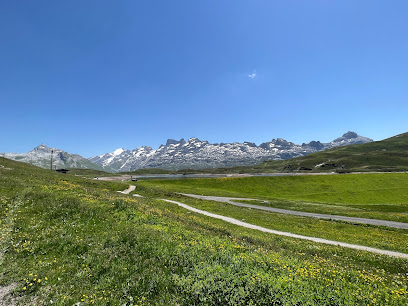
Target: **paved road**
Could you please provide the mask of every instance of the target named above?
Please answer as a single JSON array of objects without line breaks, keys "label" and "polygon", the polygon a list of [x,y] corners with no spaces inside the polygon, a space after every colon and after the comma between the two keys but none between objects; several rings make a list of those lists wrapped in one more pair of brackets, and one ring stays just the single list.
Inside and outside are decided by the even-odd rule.
[{"label": "paved road", "polygon": [[220,215],[215,214],[189,206],[180,202],[164,199],[161,200],[171,203],[176,204],[182,207],[191,211],[225,221],[236,225],[278,235],[301,239],[310,241],[320,243],[337,246],[359,250],[367,251],[378,254],[396,257],[403,258],[408,258],[408,254],[369,247],[330,240],[314,237],[305,236],[291,233],[287,232],[278,231],[266,228],[248,223],[232,218]]},{"label": "paved road", "polygon": [[384,226],[403,229],[408,229],[408,223],[374,219],[351,217],[336,215],[323,214],[289,210],[269,207],[258,205],[247,204],[235,202],[235,201],[250,200],[255,200],[257,199],[243,198],[221,197],[211,196],[207,196],[190,194],[178,193],[186,196],[206,200],[210,200],[214,201],[223,202],[242,207],[250,208],[273,212],[293,215],[305,217],[310,217],[322,219],[336,220],[349,222],[354,223],[367,224],[379,226]]}]

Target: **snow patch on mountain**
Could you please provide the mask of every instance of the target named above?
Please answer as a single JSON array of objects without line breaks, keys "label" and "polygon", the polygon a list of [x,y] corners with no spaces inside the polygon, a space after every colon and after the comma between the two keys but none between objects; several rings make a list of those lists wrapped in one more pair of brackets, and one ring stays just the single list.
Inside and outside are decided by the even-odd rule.
[{"label": "snow patch on mountain", "polygon": [[202,141],[194,136],[186,141],[182,138],[181,140],[168,139],[165,145],[161,145],[157,150],[145,146],[131,150],[118,149],[113,152],[90,158],[90,161],[101,165],[105,167],[109,167],[121,172],[128,171],[132,171],[143,168],[159,168],[175,170],[186,168],[198,169],[235,166],[256,164],[269,159],[288,159],[305,155],[339,146],[361,143],[371,142],[373,140],[366,137],[359,136],[354,132],[348,132],[329,143],[322,143],[319,141],[311,141],[311,143],[299,145],[285,140],[281,138],[273,139],[269,142],[262,143],[258,146],[254,143],[250,142],[238,143],[216,143],[212,144],[207,141]]},{"label": "snow patch on mountain", "polygon": [[114,157],[115,156],[119,155],[125,151],[123,148],[118,148],[120,149],[116,149],[113,153]]},{"label": "snow patch on mountain", "polygon": [[84,168],[117,172],[132,171],[143,168],[159,168],[175,170],[188,168],[197,169],[235,166],[257,164],[265,160],[273,160],[289,159],[340,146],[371,142],[372,139],[361,136],[354,132],[348,132],[328,143],[322,143],[318,141],[313,141],[299,145],[281,138],[273,139],[268,142],[261,143],[259,146],[252,142],[235,143],[210,143],[194,137],[187,140],[183,139],[178,140],[168,139],[166,143],[155,150],[147,145],[131,150],[119,148],[112,152],[86,159],[76,154],[71,154],[56,148],[50,148],[43,144],[26,153],[0,153],[0,156],[50,169],[51,165],[51,155],[53,159],[53,168]]}]

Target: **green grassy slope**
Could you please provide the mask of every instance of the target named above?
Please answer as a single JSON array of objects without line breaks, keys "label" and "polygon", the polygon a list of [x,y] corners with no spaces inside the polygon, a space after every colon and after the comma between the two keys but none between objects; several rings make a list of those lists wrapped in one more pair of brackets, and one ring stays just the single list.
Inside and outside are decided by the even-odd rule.
[{"label": "green grassy slope", "polygon": [[82,176],[91,178],[92,177],[120,176],[125,175],[134,175],[155,174],[173,174],[177,172],[167,170],[151,168],[145,169],[139,169],[135,171],[129,172],[120,172],[112,173],[98,170],[88,169],[71,168],[68,174]]},{"label": "green grassy slope", "polygon": [[134,175],[153,174],[174,174],[178,172],[174,171],[168,170],[156,168],[147,168],[145,169],[139,169],[134,171],[128,172],[121,172],[118,174]]},{"label": "green grassy slope", "polygon": [[67,174],[72,175],[88,177],[109,176],[112,176],[113,174],[112,173],[99,170],[90,169],[76,168],[71,168],[69,172],[67,172]]},{"label": "green grassy slope", "polygon": [[[259,165],[251,167],[241,167],[235,168],[235,171],[248,172],[267,172],[271,171],[282,172],[298,171],[301,169],[311,169],[303,171],[310,172],[314,172],[337,171],[341,172],[354,171],[408,171],[408,133],[404,133],[384,140],[370,143],[353,145],[335,148],[326,151],[314,153],[303,157],[282,161],[267,161]],[[320,168],[315,166],[321,164]]]},{"label": "green grassy slope", "polygon": [[323,305],[365,304],[404,305],[408,303],[407,279],[408,261],[271,235],[239,227],[188,212],[181,208],[153,199],[139,199],[114,192],[126,188],[127,184],[89,180],[73,176],[65,175],[0,158],[0,286],[15,283],[12,298],[21,304],[54,305],[94,304],[103,305],[198,305],[255,305],[292,305],[296,304]]},{"label": "green grassy slope", "polygon": [[[365,225],[351,223],[288,215],[235,206],[230,204],[213,201],[195,199],[175,193],[169,192],[169,190],[156,184],[152,186],[149,184],[137,184],[137,192],[147,197],[164,198],[175,200],[203,210],[241,220],[275,230],[290,232],[296,234],[322,238],[367,246],[401,252],[408,253],[408,230]],[[349,207],[344,210],[352,210]],[[181,191],[183,188],[175,189]]]},{"label": "green grassy slope", "polygon": [[148,187],[155,187],[176,192],[221,196],[243,197],[270,200],[269,206],[313,212],[392,220],[404,222],[408,222],[408,174],[402,173],[383,173],[381,174],[357,174],[335,175],[297,176],[263,177],[231,178],[201,179],[144,181],[137,184]]}]

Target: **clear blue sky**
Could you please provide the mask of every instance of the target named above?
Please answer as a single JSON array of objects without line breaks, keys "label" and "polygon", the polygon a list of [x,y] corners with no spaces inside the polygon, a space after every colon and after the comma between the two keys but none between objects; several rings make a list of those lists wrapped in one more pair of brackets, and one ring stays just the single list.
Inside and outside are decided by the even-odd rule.
[{"label": "clear blue sky", "polygon": [[61,1],[21,0],[0,2],[0,152],[26,152],[41,143],[88,157],[112,151],[120,146],[131,150],[144,144],[156,148],[168,138],[196,137],[213,142],[253,141],[258,144],[279,137],[298,143],[314,140],[329,141],[350,130],[377,140],[408,131],[408,1],[344,0],[287,1],[259,0],[113,1]]}]

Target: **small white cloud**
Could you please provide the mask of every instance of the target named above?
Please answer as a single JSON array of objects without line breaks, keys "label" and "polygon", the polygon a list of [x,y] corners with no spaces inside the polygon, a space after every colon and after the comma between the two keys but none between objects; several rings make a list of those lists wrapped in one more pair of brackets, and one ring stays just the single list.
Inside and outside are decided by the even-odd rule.
[{"label": "small white cloud", "polygon": [[254,79],[255,78],[257,74],[256,75],[256,71],[252,72],[254,73],[248,75],[248,76],[250,79]]}]

